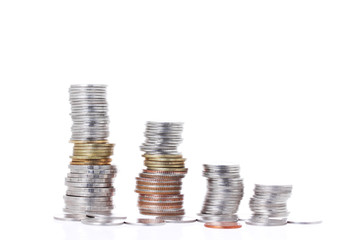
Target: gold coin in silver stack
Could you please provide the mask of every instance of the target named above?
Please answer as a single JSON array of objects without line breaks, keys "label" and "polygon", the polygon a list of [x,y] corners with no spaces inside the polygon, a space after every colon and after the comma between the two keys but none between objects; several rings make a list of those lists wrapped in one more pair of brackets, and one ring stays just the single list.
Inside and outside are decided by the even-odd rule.
[{"label": "gold coin in silver stack", "polygon": [[289,213],[287,209],[287,200],[290,198],[292,190],[292,185],[265,185],[255,184],[254,194],[249,203],[251,209],[253,213],[250,219],[245,222],[250,225],[263,226],[279,226],[287,224],[287,217]]},{"label": "gold coin in silver stack", "polygon": [[116,166],[112,165],[110,157],[113,153],[114,144],[108,143],[107,139],[109,135],[108,125],[109,121],[107,112],[108,106],[106,99],[106,85],[71,85],[69,90],[71,107],[71,116],[73,121],[71,142],[74,144],[73,153],[69,167],[70,171],[67,175],[65,182],[67,189],[64,199],[65,203],[64,214],[54,218],[60,220],[81,220],[92,214],[111,215],[112,209],[114,208],[112,200],[115,190],[113,186],[113,181],[117,172]]},{"label": "gold coin in silver stack", "polygon": [[185,158],[178,152],[177,147],[182,141],[182,137],[183,123],[173,122],[147,122],[146,125],[145,135],[146,139],[140,148],[146,153],[142,156],[145,158],[144,164],[146,167],[136,180],[136,191],[139,195],[138,202],[138,207],[141,214],[146,215],[172,217],[181,216],[185,214],[183,207],[183,201],[184,197],[181,193],[182,180],[187,172],[187,168],[185,168]]},{"label": "gold coin in silver stack", "polygon": [[[239,165],[218,165],[204,164],[203,176],[207,178],[207,192],[201,213],[198,214],[200,217],[199,221],[209,223],[213,223],[209,226],[206,224],[204,226],[217,228],[238,228],[242,226],[237,224],[238,218],[237,213],[239,205],[243,197],[244,189],[243,181],[240,177],[239,173],[240,169]],[[223,223],[227,223],[228,224],[224,227]]]}]

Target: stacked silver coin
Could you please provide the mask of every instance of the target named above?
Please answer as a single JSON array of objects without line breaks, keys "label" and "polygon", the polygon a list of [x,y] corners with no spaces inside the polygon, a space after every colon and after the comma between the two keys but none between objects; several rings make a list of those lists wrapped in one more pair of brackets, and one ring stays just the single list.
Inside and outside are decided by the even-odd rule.
[{"label": "stacked silver coin", "polygon": [[67,187],[66,195],[64,197],[65,205],[64,212],[69,213],[86,215],[87,214],[94,213],[106,215],[111,214],[112,209],[114,208],[112,198],[116,189],[113,186],[113,181],[117,171],[116,166],[110,165],[69,165],[70,171],[65,180],[65,184]]},{"label": "stacked silver coin", "polygon": [[188,171],[185,167],[185,158],[178,152],[177,148],[182,140],[181,136],[183,128],[183,123],[167,122],[147,122],[146,125],[145,135],[146,139],[140,148],[146,153],[142,156],[145,158],[144,164],[146,167],[137,179],[135,192],[139,193],[138,205],[140,213],[145,215],[166,216],[180,216],[185,214],[183,207],[183,195],[181,194],[182,184],[182,180]]},{"label": "stacked silver coin", "polygon": [[65,180],[65,184],[67,188],[64,198],[65,204],[64,212],[67,213],[60,217],[55,217],[55,219],[64,220],[79,220],[84,219],[86,214],[98,214],[109,215],[114,207],[112,200],[115,190],[113,186],[113,181],[117,172],[116,166],[111,165],[112,160],[110,157],[113,153],[114,144],[108,143],[107,138],[109,134],[108,125],[109,120],[107,113],[108,110],[106,98],[106,85],[71,85],[69,90],[71,107],[71,116],[73,121],[71,142],[74,143],[73,154],[70,158],[72,159],[69,166],[70,170]]},{"label": "stacked silver coin", "polygon": [[199,220],[206,222],[229,222],[233,221],[236,222],[238,219],[237,213],[239,205],[243,197],[244,189],[243,181],[240,177],[239,173],[240,169],[239,165],[214,165],[204,164],[203,176],[207,178],[207,189],[208,189],[201,213],[197,214],[202,218]]},{"label": "stacked silver coin", "polygon": [[145,134],[146,140],[141,147],[141,150],[147,154],[158,155],[178,155],[181,154],[177,152],[178,145],[183,141],[181,136],[183,128],[183,123],[173,122],[146,122],[146,129]]},{"label": "stacked silver coin", "polygon": [[72,136],[71,140],[84,141],[97,141],[106,139],[109,135],[108,125],[109,121],[107,113],[108,109],[108,105],[106,99],[106,85],[71,85],[70,90],[69,88],[71,107],[71,116],[73,121],[72,132]]},{"label": "stacked silver coin", "polygon": [[270,226],[274,226],[285,225],[287,222],[287,217],[289,213],[287,209],[287,201],[291,195],[292,189],[292,185],[263,185],[255,184],[254,194],[249,203],[251,209],[253,213],[252,216],[246,223],[251,225]]}]

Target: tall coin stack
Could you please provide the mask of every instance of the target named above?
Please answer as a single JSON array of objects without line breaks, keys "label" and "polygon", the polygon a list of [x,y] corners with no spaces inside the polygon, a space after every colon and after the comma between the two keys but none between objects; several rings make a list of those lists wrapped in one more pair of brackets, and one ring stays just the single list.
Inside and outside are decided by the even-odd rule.
[{"label": "tall coin stack", "polygon": [[109,135],[108,125],[109,121],[107,113],[108,109],[106,98],[106,85],[71,85],[69,90],[71,107],[71,116],[73,121],[71,142],[74,143],[72,160],[69,166],[70,170],[65,181],[67,188],[66,195],[64,196],[65,204],[64,212],[74,214],[84,215],[93,213],[106,215],[110,214],[113,208],[112,197],[115,191],[112,183],[117,171],[116,166],[112,165],[110,157],[113,153],[114,144],[107,143],[107,138]]},{"label": "tall coin stack", "polygon": [[135,192],[139,193],[138,204],[140,213],[145,215],[164,216],[179,216],[184,215],[183,202],[183,196],[181,192],[182,179],[188,171],[184,164],[185,160],[182,155],[178,152],[177,147],[182,141],[182,137],[183,123],[167,122],[147,122],[145,134],[146,140],[140,148],[146,153],[142,156],[145,158],[144,164],[147,168],[136,178],[137,182]]},{"label": "tall coin stack", "polygon": [[250,225],[269,226],[274,226],[285,225],[287,222],[288,211],[287,210],[287,200],[291,195],[292,189],[292,185],[262,185],[256,184],[255,187],[253,196],[250,200],[249,204],[253,214],[252,216],[246,223]]},{"label": "tall coin stack", "polygon": [[207,192],[201,213],[197,214],[202,218],[200,220],[204,222],[237,222],[238,218],[237,213],[240,202],[242,199],[244,190],[243,181],[240,177],[239,173],[240,169],[239,165],[214,165],[204,164],[203,176],[207,178]]}]

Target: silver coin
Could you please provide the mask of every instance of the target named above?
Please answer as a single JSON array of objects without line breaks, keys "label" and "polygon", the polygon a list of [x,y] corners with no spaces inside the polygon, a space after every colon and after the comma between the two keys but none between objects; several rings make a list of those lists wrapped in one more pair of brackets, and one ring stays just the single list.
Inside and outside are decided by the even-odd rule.
[{"label": "silver coin", "polygon": [[198,221],[196,220],[198,219],[189,217],[181,216],[158,216],[157,219],[159,219],[163,220],[167,223],[192,223]]},{"label": "silver coin", "polygon": [[113,188],[80,188],[68,187],[68,189],[66,190],[70,191],[79,192],[92,193],[105,192],[103,193],[115,192],[115,188],[111,187]]},{"label": "silver coin", "polygon": [[92,183],[112,183],[113,181],[112,177],[111,179],[103,178],[65,178],[65,181],[68,182],[72,182],[77,183],[75,182]]},{"label": "silver coin", "polygon": [[281,226],[286,225],[287,222],[285,221],[278,220],[278,221],[274,219],[272,219],[266,222],[258,222],[252,221],[251,219],[246,221],[245,220],[246,224],[250,225],[259,226]]},{"label": "silver coin", "polygon": [[98,178],[103,179],[101,178],[106,178],[110,179],[115,177],[115,174],[82,174],[72,173],[68,173],[67,177],[68,176],[70,178]]},{"label": "silver coin", "polygon": [[300,220],[296,220],[290,219],[292,220],[288,220],[287,223],[292,224],[305,224],[303,225],[312,224],[321,224],[322,222],[322,220],[318,220],[304,221],[302,220],[298,221]]},{"label": "silver coin", "polygon": [[63,214],[54,216],[55,221],[56,220],[65,221],[80,221],[86,217],[85,215],[78,214],[74,214],[64,213]]},{"label": "silver coin", "polygon": [[90,218],[86,218],[82,220],[81,219],[81,223],[88,225],[99,226],[116,226],[124,224],[124,220],[118,219],[108,219]]},{"label": "silver coin", "polygon": [[65,185],[70,187],[79,188],[107,188],[112,187],[112,183],[81,183],[65,182]]},{"label": "silver coin", "polygon": [[165,221],[161,219],[143,218],[137,218],[139,219],[131,220],[126,220],[125,223],[130,225],[143,226],[158,226],[165,225],[166,222]]},{"label": "silver coin", "polygon": [[128,217],[124,216],[117,215],[111,214],[99,214],[93,213],[89,213],[85,215],[90,218],[110,219],[115,219],[124,220]]}]

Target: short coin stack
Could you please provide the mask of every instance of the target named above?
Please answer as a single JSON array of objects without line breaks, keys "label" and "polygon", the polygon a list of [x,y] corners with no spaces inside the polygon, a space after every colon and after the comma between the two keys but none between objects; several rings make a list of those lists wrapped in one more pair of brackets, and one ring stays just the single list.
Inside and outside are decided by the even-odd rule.
[{"label": "short coin stack", "polygon": [[208,185],[207,188],[208,189],[201,213],[197,214],[202,218],[200,220],[204,222],[237,222],[238,218],[237,213],[240,202],[242,200],[244,188],[242,180],[239,173],[240,169],[239,165],[214,165],[204,164],[203,176],[207,178]]},{"label": "short coin stack", "polygon": [[111,157],[114,145],[107,142],[107,138],[109,134],[106,95],[106,85],[71,85],[70,90],[71,116],[73,121],[71,142],[74,143],[73,155],[70,157],[72,160],[69,166],[70,170],[65,181],[67,188],[66,195],[64,196],[65,204],[64,212],[72,214],[78,214],[80,219],[87,214],[95,213],[98,214],[110,214],[113,208],[112,197],[115,191],[112,183],[117,171],[116,166],[111,165]]},{"label": "short coin stack", "polygon": [[255,187],[253,196],[250,200],[250,207],[253,212],[252,216],[246,223],[250,225],[269,226],[274,226],[285,225],[287,222],[288,211],[287,210],[287,200],[291,195],[292,189],[292,185],[262,185],[256,184]]},{"label": "short coin stack", "polygon": [[178,145],[183,141],[181,136],[183,128],[183,123],[165,122],[147,122],[145,134],[146,139],[145,143],[141,146],[141,150],[145,152],[144,156],[145,160],[144,163],[146,167],[137,179],[136,192],[139,193],[138,206],[141,214],[159,216],[179,216],[184,215],[183,202],[183,196],[181,192],[182,179],[188,171],[184,164],[185,160],[177,150]]}]

